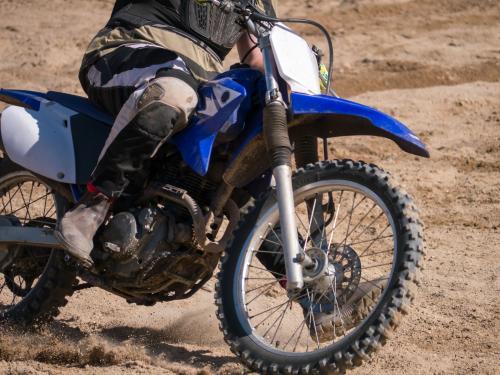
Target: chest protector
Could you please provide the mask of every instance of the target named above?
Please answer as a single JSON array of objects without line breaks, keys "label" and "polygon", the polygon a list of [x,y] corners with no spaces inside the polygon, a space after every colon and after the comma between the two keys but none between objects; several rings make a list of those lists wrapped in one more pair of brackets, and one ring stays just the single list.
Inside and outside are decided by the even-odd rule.
[{"label": "chest protector", "polygon": [[226,14],[216,7],[209,5],[199,5],[196,1],[192,0],[185,1],[177,0],[183,8],[182,15],[184,21],[191,31],[214,44],[223,48],[232,48],[241,36],[243,31],[240,26],[236,23],[238,15],[234,14]]},{"label": "chest protector", "polygon": [[[204,42],[212,48],[222,57],[231,49],[242,35],[243,30],[236,22],[239,16],[233,13],[228,14],[213,5],[200,5],[194,0],[116,0],[110,23],[124,21],[135,26],[141,26],[145,24],[160,24],[172,26],[191,35]],[[239,0],[240,5],[253,4],[269,15],[275,15],[273,0]]]}]

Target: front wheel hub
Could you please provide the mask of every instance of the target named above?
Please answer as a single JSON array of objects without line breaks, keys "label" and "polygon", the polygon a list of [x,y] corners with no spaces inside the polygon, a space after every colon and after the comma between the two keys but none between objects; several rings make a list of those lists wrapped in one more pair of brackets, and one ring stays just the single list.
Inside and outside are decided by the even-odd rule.
[{"label": "front wheel hub", "polygon": [[310,258],[312,262],[312,266],[307,266],[303,268],[303,273],[304,283],[313,287],[313,289],[317,289],[319,284],[324,284],[329,281],[330,277],[335,277],[335,269],[331,267],[329,260],[328,255],[324,250],[317,248],[312,248],[306,251],[306,255]]}]

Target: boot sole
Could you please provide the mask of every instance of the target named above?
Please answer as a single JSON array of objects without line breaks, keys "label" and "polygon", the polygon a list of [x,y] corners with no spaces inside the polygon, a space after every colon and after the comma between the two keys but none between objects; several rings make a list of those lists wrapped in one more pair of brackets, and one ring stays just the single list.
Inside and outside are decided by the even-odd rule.
[{"label": "boot sole", "polygon": [[93,267],[94,263],[91,257],[82,255],[85,252],[78,250],[80,249],[75,249],[74,245],[70,244],[59,230],[54,231],[55,238],[62,244],[63,243],[65,250],[68,254],[74,258],[83,266],[88,269]]}]

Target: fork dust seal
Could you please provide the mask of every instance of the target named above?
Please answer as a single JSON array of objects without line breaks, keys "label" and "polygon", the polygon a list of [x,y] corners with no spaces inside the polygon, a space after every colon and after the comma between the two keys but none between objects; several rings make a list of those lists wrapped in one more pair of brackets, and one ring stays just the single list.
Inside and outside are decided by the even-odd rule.
[{"label": "fork dust seal", "polygon": [[273,168],[283,165],[291,166],[292,147],[290,141],[288,130],[286,107],[280,101],[272,101],[264,109],[263,117],[264,121],[263,130],[264,137],[267,149],[271,158]]}]

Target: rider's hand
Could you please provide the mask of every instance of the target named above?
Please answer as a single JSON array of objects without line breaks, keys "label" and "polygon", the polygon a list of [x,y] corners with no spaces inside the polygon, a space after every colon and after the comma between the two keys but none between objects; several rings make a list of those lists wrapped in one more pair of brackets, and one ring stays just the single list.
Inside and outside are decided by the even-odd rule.
[{"label": "rider's hand", "polygon": [[252,68],[264,72],[264,67],[263,56],[261,51],[257,43],[248,33],[244,33],[238,42],[237,47],[241,63],[244,64],[248,64]]}]

